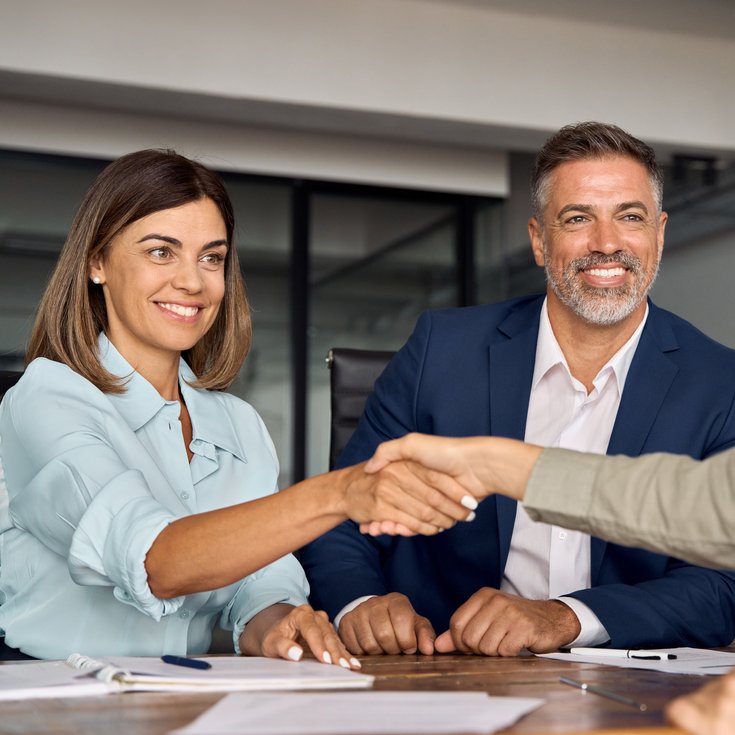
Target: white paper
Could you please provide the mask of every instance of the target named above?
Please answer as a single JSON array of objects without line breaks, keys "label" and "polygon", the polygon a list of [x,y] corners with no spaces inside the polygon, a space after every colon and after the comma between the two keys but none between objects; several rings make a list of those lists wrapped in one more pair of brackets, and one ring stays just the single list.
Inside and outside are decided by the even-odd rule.
[{"label": "white paper", "polygon": [[280,659],[229,656],[203,658],[212,665],[207,671],[168,664],[155,657],[100,657],[100,661],[133,673],[120,682],[103,682],[61,661],[50,661],[7,663],[0,666],[0,700],[82,696],[93,696],[122,691],[156,691],[179,692],[208,691],[266,691],[304,689],[365,688],[372,685],[373,677],[339,667],[308,660],[296,663]]},{"label": "white paper", "polygon": [[727,652],[685,647],[678,648],[656,648],[656,650],[677,655],[677,660],[649,660],[607,656],[595,656],[591,654],[552,653],[535,655],[540,657],[569,662],[599,664],[624,668],[653,670],[665,673],[672,673],[692,675],[715,675],[726,674],[735,667],[735,652]]},{"label": "white paper", "polygon": [[367,692],[262,694],[230,694],[214,705],[189,725],[176,731],[176,735],[332,735],[362,735],[418,733],[428,734],[449,733],[491,732],[508,727],[544,703],[542,699],[507,697],[491,697],[482,692],[459,692],[365,691]]}]

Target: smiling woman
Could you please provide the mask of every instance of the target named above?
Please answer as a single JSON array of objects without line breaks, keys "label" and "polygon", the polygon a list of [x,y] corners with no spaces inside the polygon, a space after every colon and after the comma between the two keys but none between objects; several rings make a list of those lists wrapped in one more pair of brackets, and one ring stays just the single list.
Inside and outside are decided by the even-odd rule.
[{"label": "smiling woman", "polygon": [[375,476],[366,474],[361,465],[316,477],[277,493],[278,460],[264,424],[250,405],[223,392],[235,377],[251,345],[250,315],[233,241],[234,221],[230,200],[219,177],[198,163],[168,151],[145,150],[122,157],[102,172],[83,199],[39,309],[28,351],[28,370],[0,405],[0,431],[12,526],[2,533],[3,563],[0,572],[0,625],[8,645],[34,657],[60,658],[80,649],[91,655],[157,655],[207,652],[215,623],[233,632],[233,651],[299,660],[306,648],[324,662],[357,667],[325,616],[307,605],[308,588],[301,568],[289,553],[349,517],[357,522],[394,521],[411,533],[435,533],[467,517],[465,491],[449,476],[426,472],[414,463],[396,463]]}]

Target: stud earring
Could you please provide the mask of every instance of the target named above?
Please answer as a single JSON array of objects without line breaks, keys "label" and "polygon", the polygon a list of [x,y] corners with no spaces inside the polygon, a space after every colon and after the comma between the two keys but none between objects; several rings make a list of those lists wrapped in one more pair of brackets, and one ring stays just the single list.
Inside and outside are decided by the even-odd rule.
[{"label": "stud earring", "polygon": [[101,283],[101,279],[97,276],[95,276],[91,279],[94,284],[98,285]]}]

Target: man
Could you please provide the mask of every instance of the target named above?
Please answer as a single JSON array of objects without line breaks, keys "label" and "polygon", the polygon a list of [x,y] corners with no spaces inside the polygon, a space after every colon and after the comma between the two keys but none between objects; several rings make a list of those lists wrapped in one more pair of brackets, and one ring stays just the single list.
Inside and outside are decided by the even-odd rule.
[{"label": "man", "polygon": [[[735,353],[709,340],[692,326],[646,301],[663,249],[666,214],[662,212],[662,175],[651,148],[613,125],[586,123],[562,128],[539,152],[532,181],[533,215],[528,229],[536,262],[547,270],[547,294],[491,305],[423,314],[411,338],[379,378],[358,428],[340,461],[344,466],[369,458],[380,442],[414,431],[452,436],[497,435],[571,449],[633,456],[654,451],[668,451],[702,458],[735,444]],[[539,653],[567,645],[628,647],[727,644],[735,635],[735,577],[641,550],[631,550],[555,526],[534,523],[514,501],[498,496],[481,504],[476,519],[430,539],[368,538],[346,523],[305,548],[302,558],[311,583],[313,604],[328,610],[348,648],[355,653],[442,652],[457,650],[494,655],[517,655],[524,647]]]}]

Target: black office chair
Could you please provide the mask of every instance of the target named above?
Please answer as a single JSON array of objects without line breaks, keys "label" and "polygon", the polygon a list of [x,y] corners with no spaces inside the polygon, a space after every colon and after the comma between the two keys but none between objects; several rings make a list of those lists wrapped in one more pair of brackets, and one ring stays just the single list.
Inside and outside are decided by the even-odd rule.
[{"label": "black office chair", "polygon": [[3,398],[5,393],[19,380],[23,373],[18,371],[0,371],[0,401]]},{"label": "black office chair", "polygon": [[374,383],[395,353],[388,351],[367,350],[343,348],[334,348],[329,351],[326,361],[330,371],[330,403],[331,407],[329,469],[333,469],[337,459],[349,440],[357,425],[362,414],[365,402],[372,391]]}]

